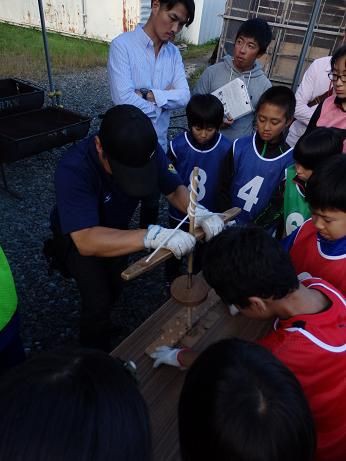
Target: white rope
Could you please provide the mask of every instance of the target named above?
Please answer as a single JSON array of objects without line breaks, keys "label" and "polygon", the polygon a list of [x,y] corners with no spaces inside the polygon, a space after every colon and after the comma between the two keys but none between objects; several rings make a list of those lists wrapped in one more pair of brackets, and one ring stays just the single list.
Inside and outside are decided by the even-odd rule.
[{"label": "white rope", "polygon": [[[193,188],[193,184],[194,182],[192,178],[191,183],[190,187],[191,187],[188,210],[188,215],[190,218],[194,218],[196,215],[195,209],[196,209],[198,201],[197,203],[197,201],[198,191],[197,191],[199,180],[198,182],[198,177],[197,175],[196,188],[196,189]],[[196,199],[195,201],[194,196],[195,194]]]},{"label": "white rope", "polygon": [[[145,261],[147,264],[157,253],[170,239],[181,226],[190,218],[194,218],[196,215],[196,209],[198,202],[193,197],[194,194],[196,194],[196,199],[197,199],[198,193],[197,189],[198,187],[198,176],[197,174],[196,189],[193,188],[193,180],[191,180],[190,200],[189,205],[187,210],[188,214],[179,223],[172,231],[155,250]],[[210,213],[221,216],[225,215],[222,213]]]},{"label": "white rope", "polygon": [[[195,211],[196,210],[191,207],[192,204],[195,208],[197,205],[197,201],[193,199],[193,194],[196,194],[196,198],[197,196],[197,189],[193,189],[193,180],[191,180],[191,184],[190,199],[189,205],[187,210],[188,214],[179,223],[172,231],[163,241],[156,249],[145,261],[147,264],[154,256],[170,239],[175,233],[187,220],[187,219],[195,217]],[[197,177],[197,188],[198,186],[198,175]]]},{"label": "white rope", "polygon": [[187,214],[184,218],[172,231],[155,250],[154,252],[150,254],[150,255],[145,261],[147,264],[154,256],[169,240],[182,225],[186,222],[189,217],[189,214]]}]

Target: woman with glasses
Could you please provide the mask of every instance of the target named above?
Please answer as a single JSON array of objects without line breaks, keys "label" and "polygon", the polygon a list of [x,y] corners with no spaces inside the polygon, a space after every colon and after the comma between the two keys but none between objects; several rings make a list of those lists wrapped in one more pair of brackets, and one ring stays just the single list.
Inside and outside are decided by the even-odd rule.
[{"label": "woman with glasses", "polygon": [[334,90],[333,95],[330,96],[318,105],[312,117],[305,133],[306,134],[317,127],[332,127],[340,130],[344,138],[343,151],[346,154],[346,45],[342,45],[333,55],[331,59],[331,70],[328,75],[333,85]]}]

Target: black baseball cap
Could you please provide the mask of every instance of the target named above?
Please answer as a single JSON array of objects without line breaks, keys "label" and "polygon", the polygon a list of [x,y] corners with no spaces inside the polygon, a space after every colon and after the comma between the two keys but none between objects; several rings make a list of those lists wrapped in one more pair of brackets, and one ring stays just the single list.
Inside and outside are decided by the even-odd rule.
[{"label": "black baseball cap", "polygon": [[153,126],[149,118],[137,107],[130,105],[118,105],[108,110],[103,117],[99,132],[99,137],[102,147],[104,153],[107,157],[112,171],[112,175],[117,185],[128,195],[132,197],[143,197],[154,194],[158,189],[158,171],[156,157],[157,153],[158,141],[157,135]]}]

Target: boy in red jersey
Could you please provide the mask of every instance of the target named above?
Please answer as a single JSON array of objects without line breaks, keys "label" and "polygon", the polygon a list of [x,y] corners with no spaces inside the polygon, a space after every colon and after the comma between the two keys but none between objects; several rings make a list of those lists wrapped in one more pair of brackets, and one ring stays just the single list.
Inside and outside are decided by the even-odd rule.
[{"label": "boy in red jersey", "polygon": [[332,284],[346,296],[346,165],[346,155],[332,156],[314,171],[307,184],[306,191],[306,200],[311,208],[312,218],[306,221],[303,225],[284,240],[283,245],[289,253],[297,273],[306,272],[314,276],[320,277]]},{"label": "boy in red jersey", "polygon": [[[310,405],[316,423],[318,447],[316,461],[344,461],[346,449],[346,303],[342,296],[334,287],[320,279],[307,279],[300,283],[288,255],[279,243],[263,230],[255,227],[241,228],[231,227],[209,242],[206,252],[203,271],[206,280],[226,304],[235,304],[242,314],[250,318],[263,319],[276,319],[272,332],[258,342],[266,347],[290,369],[300,382]],[[162,347],[152,354],[156,360],[154,367],[164,363],[177,366],[188,367],[197,356],[197,351],[174,349]]]}]

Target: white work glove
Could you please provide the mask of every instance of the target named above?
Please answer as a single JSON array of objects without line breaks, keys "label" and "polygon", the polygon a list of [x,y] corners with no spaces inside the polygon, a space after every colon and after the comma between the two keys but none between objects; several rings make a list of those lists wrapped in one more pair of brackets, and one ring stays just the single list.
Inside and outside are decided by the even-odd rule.
[{"label": "white work glove", "polygon": [[205,240],[208,241],[212,238],[220,233],[224,228],[224,223],[219,215],[208,210],[204,206],[197,204],[195,211],[195,227],[202,227],[205,234]]},{"label": "white work glove", "polygon": [[173,253],[175,257],[179,259],[186,254],[190,253],[193,249],[196,242],[195,237],[190,234],[179,229],[177,230],[169,229],[162,227],[159,225],[150,225],[146,234],[144,238],[144,244],[145,248],[151,249],[155,249],[162,245],[162,249],[163,248],[169,249]]},{"label": "white work glove", "polygon": [[153,368],[157,368],[162,364],[164,364],[181,368],[181,365],[178,360],[178,355],[183,349],[176,348],[172,348],[168,346],[160,346],[155,349],[156,350],[149,355],[154,361]]}]

